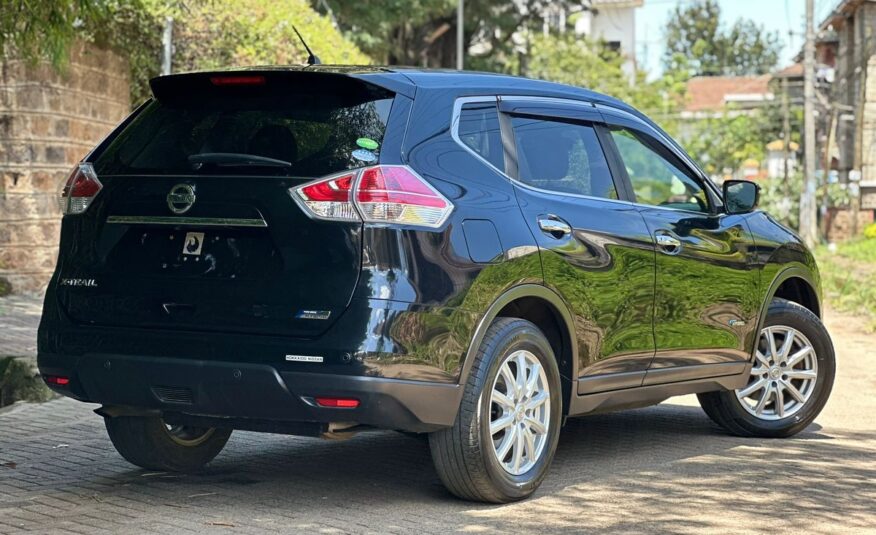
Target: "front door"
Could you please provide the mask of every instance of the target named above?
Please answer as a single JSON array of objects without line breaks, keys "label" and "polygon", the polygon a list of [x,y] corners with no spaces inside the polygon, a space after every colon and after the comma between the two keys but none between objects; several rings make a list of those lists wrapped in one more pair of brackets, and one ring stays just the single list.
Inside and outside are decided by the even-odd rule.
[{"label": "front door", "polygon": [[532,103],[515,106],[513,102],[503,101],[503,133],[513,138],[510,174],[515,178],[515,189],[522,212],[539,246],[546,283],[566,299],[575,318],[578,350],[579,394],[640,386],[655,350],[653,334],[654,244],[643,218],[634,205],[622,200],[609,168],[599,137],[608,135],[594,107],[537,107]]},{"label": "front door", "polygon": [[629,123],[609,125],[610,135],[620,156],[637,204],[657,247],[654,333],[657,351],[644,384],[651,384],[741,372],[751,355],[759,309],[758,292],[759,274],[750,261],[752,240],[744,215],[728,215],[721,213],[716,196],[699,176],[679,156],[658,138],[659,134]]}]

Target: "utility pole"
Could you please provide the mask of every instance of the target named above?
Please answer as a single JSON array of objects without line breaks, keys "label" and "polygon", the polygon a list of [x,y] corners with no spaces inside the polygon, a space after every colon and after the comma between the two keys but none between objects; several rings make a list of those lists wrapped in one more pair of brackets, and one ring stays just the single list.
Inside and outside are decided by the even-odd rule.
[{"label": "utility pole", "polygon": [[788,87],[788,81],[787,77],[783,77],[781,82],[782,92],[783,133],[783,191],[786,197],[791,196],[791,191],[789,179],[789,155],[791,134],[790,131],[790,117]]},{"label": "utility pole", "polygon": [[458,0],[457,15],[457,59],[457,70],[464,70],[464,0]]},{"label": "utility pole", "polygon": [[814,0],[806,0],[806,36],[804,53],[804,183],[800,201],[800,224],[799,233],[801,237],[808,246],[813,247],[817,240],[816,215],[816,201],[815,196],[816,190],[815,173],[816,169],[815,138],[815,89],[814,85],[815,65]]},{"label": "utility pole", "polygon": [[173,19],[172,17],[168,16],[165,20],[164,30],[162,36],[162,50],[161,75],[167,75],[171,74],[172,68],[172,61],[173,45],[172,41]]}]

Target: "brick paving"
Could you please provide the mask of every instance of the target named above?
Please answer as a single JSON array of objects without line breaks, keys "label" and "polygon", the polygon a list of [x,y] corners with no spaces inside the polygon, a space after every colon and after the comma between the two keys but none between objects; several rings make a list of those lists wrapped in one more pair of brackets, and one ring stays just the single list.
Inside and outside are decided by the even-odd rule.
[{"label": "brick paving", "polygon": [[656,407],[570,420],[564,429],[556,458],[544,485],[531,500],[499,507],[461,502],[447,495],[434,471],[424,441],[392,432],[364,433],[346,442],[240,432],[234,434],[225,451],[200,475],[184,475],[146,472],[128,465],[114,451],[92,406],[62,399],[40,405],[19,404],[0,412],[0,533],[38,532],[43,533],[328,533],[565,532],[596,531],[622,533],[663,532],[687,533],[826,532],[876,533],[876,377],[870,353],[876,339],[856,319],[832,314],[828,320],[840,357],[834,396],[822,416],[797,438],[784,440],[742,439],[722,434],[703,414],[692,397],[676,398]]}]

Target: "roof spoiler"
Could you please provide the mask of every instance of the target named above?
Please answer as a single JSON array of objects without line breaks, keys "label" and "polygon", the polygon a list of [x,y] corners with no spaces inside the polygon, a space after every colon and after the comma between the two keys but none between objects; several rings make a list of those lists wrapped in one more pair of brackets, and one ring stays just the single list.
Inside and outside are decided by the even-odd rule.
[{"label": "roof spoiler", "polygon": [[175,74],[157,77],[150,80],[150,86],[153,95],[158,101],[165,102],[201,96],[223,94],[243,97],[248,95],[277,93],[288,94],[290,87],[305,88],[309,92],[335,92],[345,85],[351,89],[357,89],[371,95],[382,92],[399,93],[412,98],[414,93],[414,87],[408,82],[391,73],[385,73],[371,69],[339,68],[335,70],[308,68],[247,69],[210,71]]}]

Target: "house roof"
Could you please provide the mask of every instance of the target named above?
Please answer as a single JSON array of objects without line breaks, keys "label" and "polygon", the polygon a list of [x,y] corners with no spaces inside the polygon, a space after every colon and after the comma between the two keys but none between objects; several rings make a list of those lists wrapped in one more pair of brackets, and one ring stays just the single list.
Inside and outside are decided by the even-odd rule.
[{"label": "house roof", "polygon": [[818,27],[823,30],[833,27],[835,29],[839,29],[843,27],[847,19],[853,15],[862,4],[876,2],[876,0],[840,0],[835,7],[822,22]]},{"label": "house roof", "polygon": [[[768,151],[779,151],[783,150],[784,144],[784,140],[780,139],[777,139],[765,145]],[[788,149],[793,152],[799,151],[799,144],[791,140],[788,144]]]},{"label": "house roof", "polygon": [[644,6],[644,0],[591,0],[591,7],[596,9],[603,8],[636,8]]},{"label": "house roof", "polygon": [[804,75],[804,67],[802,63],[794,63],[784,68],[773,74],[773,78],[802,78]]},{"label": "house roof", "polygon": [[770,75],[761,75],[759,76],[702,76],[691,78],[687,83],[687,99],[684,110],[689,112],[706,111],[718,111],[728,104],[735,103],[743,106],[747,103],[758,102],[773,99],[768,86]]}]

